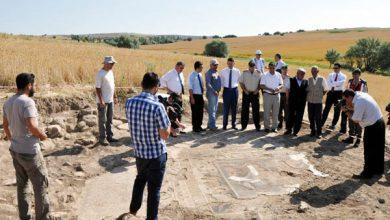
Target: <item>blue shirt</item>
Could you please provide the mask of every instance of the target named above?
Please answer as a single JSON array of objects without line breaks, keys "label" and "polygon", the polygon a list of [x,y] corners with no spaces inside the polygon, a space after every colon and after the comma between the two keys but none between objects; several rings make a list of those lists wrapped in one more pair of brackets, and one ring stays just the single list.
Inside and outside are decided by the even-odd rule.
[{"label": "blue shirt", "polygon": [[296,79],[296,80],[299,86],[300,87],[302,83],[302,80],[301,80],[297,78]]},{"label": "blue shirt", "polygon": [[215,92],[219,92],[221,89],[221,78],[217,72],[218,71],[216,71],[209,69],[206,73],[206,82],[207,94],[213,93]]},{"label": "blue shirt", "polygon": [[[199,94],[199,95],[203,94],[202,91],[203,82],[201,73],[195,71],[189,76],[188,87],[191,91],[192,89],[193,94]],[[198,76],[200,77],[200,82],[198,77]]]},{"label": "blue shirt", "polygon": [[156,158],[167,152],[165,141],[160,138],[158,129],[167,129],[170,125],[170,121],[163,105],[158,100],[156,96],[146,92],[142,92],[141,94],[127,100],[125,107],[130,133],[134,147],[136,157],[146,159],[151,159]]}]

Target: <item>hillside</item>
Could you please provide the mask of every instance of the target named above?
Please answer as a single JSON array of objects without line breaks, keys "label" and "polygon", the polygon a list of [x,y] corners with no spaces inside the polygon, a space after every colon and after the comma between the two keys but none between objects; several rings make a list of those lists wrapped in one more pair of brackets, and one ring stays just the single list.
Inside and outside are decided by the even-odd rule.
[{"label": "hillside", "polygon": [[[324,56],[327,49],[333,48],[342,53],[344,52],[360,38],[373,37],[386,41],[390,41],[390,28],[385,29],[375,28],[361,28],[357,29],[341,29],[314,31],[299,33],[292,33],[281,36],[255,36],[221,39],[229,44],[230,55],[236,57],[248,58],[253,56],[256,49],[262,50],[265,58],[273,58],[274,53],[281,53],[288,62],[300,65],[320,64],[325,67],[327,63]],[[204,45],[213,39],[199,40],[194,40],[190,42],[179,42],[163,45],[150,45],[142,46],[143,50],[166,51],[190,54],[202,54],[204,49]]]}]

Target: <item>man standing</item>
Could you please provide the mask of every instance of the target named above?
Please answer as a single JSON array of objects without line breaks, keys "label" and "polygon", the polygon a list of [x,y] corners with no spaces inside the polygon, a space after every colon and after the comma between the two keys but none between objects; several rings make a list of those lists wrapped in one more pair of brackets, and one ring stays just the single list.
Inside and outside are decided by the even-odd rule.
[{"label": "man standing", "polygon": [[96,78],[96,92],[97,96],[96,98],[98,109],[98,114],[99,136],[99,143],[104,146],[108,145],[107,141],[111,143],[114,142],[119,141],[113,138],[112,125],[114,111],[114,105],[117,101],[115,94],[115,84],[114,75],[112,71],[113,66],[116,62],[112,56],[105,56],[103,63],[103,68],[97,73]]},{"label": "man standing", "polygon": [[324,111],[323,109],[322,121],[322,125],[323,127],[325,123],[332,105],[334,105],[334,114],[333,118],[332,123],[329,127],[331,130],[335,129],[336,124],[337,125],[340,115],[340,107],[337,105],[338,101],[342,99],[342,93],[344,89],[344,85],[346,78],[346,76],[340,71],[341,67],[340,63],[335,63],[333,68],[334,72],[330,73],[328,77],[327,82],[328,85],[330,90],[327,94],[327,96]]},{"label": "man standing", "polygon": [[282,129],[283,125],[283,121],[285,121],[287,124],[288,108],[288,100],[290,84],[290,77],[288,74],[288,66],[287,64],[283,66],[281,71],[282,71],[283,86],[281,90],[280,91],[280,105],[278,118],[279,120],[278,128],[279,130]]},{"label": "man standing", "polygon": [[313,137],[321,138],[322,132],[322,107],[322,103],[323,97],[328,90],[328,87],[326,81],[323,77],[319,76],[318,77],[319,69],[317,66],[313,66],[311,69],[312,78],[311,76],[308,80],[307,94],[308,108],[308,114],[310,123],[310,127],[311,131],[310,136]]},{"label": "man standing", "polygon": [[305,74],[306,72],[304,68],[299,68],[297,71],[296,77],[291,78],[290,81],[289,95],[288,104],[289,108],[288,113],[288,119],[286,125],[286,131],[284,134],[288,135],[292,133],[296,137],[301,128],[304,112],[306,104],[307,89],[308,85],[308,81],[304,79]]},{"label": "man standing", "polygon": [[[348,121],[349,127],[349,137],[348,137],[342,141],[345,143],[350,144],[354,142],[356,136],[356,140],[353,146],[353,147],[357,147],[359,146],[361,141],[360,141],[362,133],[362,129],[358,123],[354,123],[351,119],[348,120],[345,111],[342,111],[342,113],[341,128],[340,133],[346,133],[347,121]],[[360,69],[356,69],[352,72],[353,78],[348,81],[347,89],[348,88],[354,90],[352,91],[368,92],[367,82],[360,78],[361,74],[361,70]]]},{"label": "man standing", "polygon": [[227,63],[228,67],[222,70],[221,73],[221,78],[222,84],[224,88],[223,93],[223,130],[227,129],[229,111],[231,111],[232,121],[232,128],[236,130],[237,130],[236,125],[237,101],[238,103],[238,80],[241,74],[239,69],[235,68],[234,65],[235,63],[233,58],[228,58]]},{"label": "man standing", "polygon": [[385,123],[383,119],[381,111],[378,105],[375,101],[369,94],[361,92],[356,92],[351,89],[348,89],[343,92],[343,97],[346,101],[347,106],[353,113],[349,111],[345,114],[355,122],[360,124],[364,129],[364,170],[358,175],[354,175],[353,178],[362,179],[369,179],[376,175],[382,175],[384,171],[384,162],[385,140]]},{"label": "man standing", "polygon": [[243,92],[242,104],[241,119],[242,130],[245,130],[247,126],[249,118],[249,108],[252,104],[252,109],[253,121],[255,125],[256,131],[260,131],[260,127],[259,104],[259,92],[260,88],[261,72],[255,69],[256,64],[252,59],[248,65],[249,69],[244,71],[239,78],[239,82]]},{"label": "man standing", "polygon": [[19,219],[31,219],[29,212],[29,205],[27,199],[28,180],[30,180],[34,189],[35,205],[35,211],[36,219],[43,220],[49,219],[48,177],[48,175],[44,159],[42,155],[39,142],[47,139],[46,135],[38,127],[38,114],[35,103],[32,98],[34,91],[34,82],[35,78],[33,74],[25,73],[21,73],[16,77],[17,93],[6,101],[3,107],[3,125],[7,140],[11,141],[10,150],[16,175],[17,191],[17,196],[19,215]]},{"label": "man standing", "polygon": [[256,69],[262,73],[263,75],[265,68],[265,61],[262,57],[261,59],[262,53],[262,51],[261,50],[257,50],[255,54],[255,58],[253,58],[253,62],[255,63],[256,67]]},{"label": "man standing", "polygon": [[[185,66],[184,62],[180,61],[176,63],[175,68],[171,70],[162,76],[160,81],[161,83],[160,87],[167,89],[168,93],[168,94],[175,93],[179,95],[181,100],[185,90],[184,87],[184,76],[183,71],[185,67]],[[183,108],[183,103],[180,100],[179,105]],[[181,117],[179,117],[179,121],[181,121]],[[185,133],[182,130],[181,133]]]},{"label": "man standing", "polygon": [[126,112],[126,116],[128,121],[130,134],[132,138],[136,160],[137,174],[136,178],[134,182],[132,197],[130,207],[130,214],[136,215],[142,204],[143,193],[146,183],[148,186],[147,213],[147,219],[157,219],[160,196],[160,191],[165,171],[167,156],[167,152],[165,140],[167,139],[170,133],[170,121],[162,103],[160,103],[155,95],[158,91],[159,81],[157,74],[153,73],[146,73],[143,78],[142,85],[143,90],[141,94],[127,100],[125,108]]},{"label": "man standing", "polygon": [[206,73],[206,87],[207,89],[206,94],[208,101],[208,128],[211,130],[217,130],[218,128],[216,125],[216,116],[218,109],[218,101],[219,93],[221,89],[221,78],[217,71],[218,66],[219,64],[217,60],[213,58],[210,62],[210,68]]},{"label": "man standing", "polygon": [[277,55],[276,53],[274,58],[275,62],[275,68],[277,72],[281,73],[281,70],[284,65],[286,65],[286,64],[282,59],[282,58],[281,54],[277,53]]},{"label": "man standing", "polygon": [[203,82],[201,73],[203,69],[203,65],[200,61],[196,61],[194,65],[194,69],[195,71],[190,75],[188,83],[189,87],[190,102],[191,106],[192,116],[192,121],[193,131],[196,132],[201,132],[206,130],[201,127],[203,120],[203,114],[204,104],[203,93],[204,91],[203,86]]},{"label": "man standing", "polygon": [[[264,120],[265,132],[277,132],[278,121],[278,117],[280,104],[280,97],[279,93],[283,86],[283,80],[280,73],[275,71],[275,64],[271,61],[268,65],[269,72],[268,72],[263,76],[261,77],[260,86],[263,90],[264,110]],[[270,119],[271,109],[272,111],[272,128],[270,128]]]}]

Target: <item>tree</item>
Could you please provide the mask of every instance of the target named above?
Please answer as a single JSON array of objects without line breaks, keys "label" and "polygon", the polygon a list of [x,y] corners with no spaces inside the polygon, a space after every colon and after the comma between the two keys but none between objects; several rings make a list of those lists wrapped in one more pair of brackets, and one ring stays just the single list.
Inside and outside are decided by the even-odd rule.
[{"label": "tree", "polygon": [[381,69],[381,70],[385,70],[390,69],[390,42],[383,42],[378,51],[377,58],[377,62],[376,62]]},{"label": "tree", "polygon": [[356,62],[358,67],[370,72],[374,72],[378,66],[376,62],[377,62],[378,57],[378,53],[380,46],[381,45],[379,40],[378,39],[370,38],[364,38],[366,39],[361,39],[357,41],[356,45],[351,46],[346,53],[346,58],[355,62]]},{"label": "tree", "polygon": [[298,29],[300,30],[297,30],[297,33],[305,32],[306,31],[302,29]]},{"label": "tree", "polygon": [[330,64],[330,66],[339,60],[340,56],[340,52],[339,54],[336,50],[332,49],[331,50],[327,50],[325,57],[325,58]]},{"label": "tree", "polygon": [[264,32],[263,36],[264,35],[265,36],[269,36],[271,34],[268,32]]},{"label": "tree", "polygon": [[275,31],[273,35],[281,35],[281,32],[280,31],[276,31],[276,33]]},{"label": "tree", "polygon": [[214,39],[218,39],[222,38],[218,35],[215,35],[211,37]]},{"label": "tree", "polygon": [[228,35],[226,35],[222,38],[237,38],[237,36],[232,34]]},{"label": "tree", "polygon": [[207,39],[209,37],[205,36],[202,36],[202,39]]},{"label": "tree", "polygon": [[227,44],[223,41],[217,40],[213,40],[213,41],[205,45],[204,55],[210,56],[221,57],[227,57],[229,53]]}]

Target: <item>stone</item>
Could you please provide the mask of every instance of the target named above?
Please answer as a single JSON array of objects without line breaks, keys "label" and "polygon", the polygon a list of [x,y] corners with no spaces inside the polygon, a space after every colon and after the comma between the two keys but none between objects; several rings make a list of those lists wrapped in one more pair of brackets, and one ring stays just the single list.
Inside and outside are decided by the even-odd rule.
[{"label": "stone", "polygon": [[63,137],[63,133],[62,129],[60,125],[51,125],[49,126],[48,126],[46,130],[47,134],[48,137],[51,138],[58,138]]},{"label": "stone", "polygon": [[86,125],[90,127],[93,127],[97,125],[97,116],[93,115],[87,115],[83,116],[83,121],[85,121]]},{"label": "stone", "polygon": [[76,126],[72,124],[66,124],[66,132],[71,133],[75,131],[75,128]]},{"label": "stone", "polygon": [[310,205],[307,203],[303,201],[301,201],[298,207],[298,211],[299,213],[303,213],[307,211],[309,209]]},{"label": "stone", "polygon": [[8,179],[2,182],[2,185],[7,186],[16,186],[16,179],[14,178],[10,179]]},{"label": "stone", "polygon": [[127,123],[125,123],[123,124],[118,126],[118,129],[123,130],[128,130],[129,128]]},{"label": "stone", "polygon": [[53,220],[61,220],[70,219],[67,213],[65,212],[50,212],[50,219]]},{"label": "stone", "polygon": [[71,134],[67,133],[64,135],[64,140],[71,140],[73,137]]},{"label": "stone", "polygon": [[63,118],[54,118],[52,122],[49,124],[54,125],[58,125],[62,128],[65,129],[66,125],[65,126],[65,122]]},{"label": "stone", "polygon": [[80,121],[76,126],[75,130],[79,132],[83,132],[87,130],[88,130],[88,126],[87,126],[85,121]]},{"label": "stone", "polygon": [[115,120],[114,118],[113,123],[113,124],[116,128],[117,127],[123,124],[123,122],[119,120]]},{"label": "stone", "polygon": [[83,145],[81,146],[86,146],[94,144],[96,141],[95,137],[89,137],[87,138],[81,138],[76,140],[75,143],[76,144]]},{"label": "stone", "polygon": [[42,151],[48,151],[53,150],[56,146],[52,139],[45,139],[47,140],[40,142],[42,143],[41,146]]},{"label": "stone", "polygon": [[72,164],[66,161],[67,162],[64,162],[62,166],[72,166]]},{"label": "stone", "polygon": [[76,172],[73,174],[77,177],[84,177],[85,175],[85,173],[80,171]]},{"label": "stone", "polygon": [[79,116],[80,114],[80,116],[91,115],[93,114],[93,110],[91,108],[88,108],[80,110]]},{"label": "stone", "polygon": [[75,164],[74,167],[75,171],[80,172],[84,172],[84,170],[82,166],[80,165],[82,164]]},{"label": "stone", "polygon": [[384,204],[385,203],[385,199],[381,198],[378,198],[378,202],[381,204]]}]

